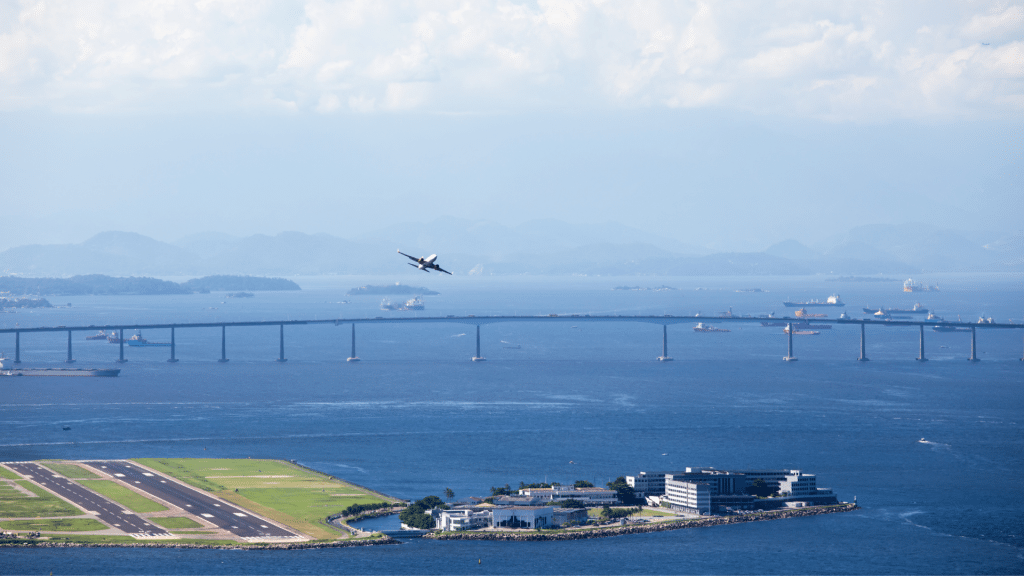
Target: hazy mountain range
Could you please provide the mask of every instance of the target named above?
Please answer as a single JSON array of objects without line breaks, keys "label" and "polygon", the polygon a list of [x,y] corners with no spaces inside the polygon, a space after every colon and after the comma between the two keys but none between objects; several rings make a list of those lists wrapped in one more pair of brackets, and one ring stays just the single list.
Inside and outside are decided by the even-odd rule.
[{"label": "hazy mountain range", "polygon": [[860,226],[812,247],[793,240],[782,241],[761,252],[719,253],[618,224],[573,225],[555,220],[536,220],[512,228],[488,222],[445,218],[426,223],[406,223],[349,239],[325,234],[281,233],[274,236],[256,235],[242,238],[214,232],[191,235],[169,244],[132,232],[102,232],[79,244],[18,246],[0,253],[0,275],[63,276],[86,274],[169,276],[201,276],[213,274],[240,274],[284,276],[338,274],[387,274],[402,270],[417,274],[395,250],[417,255],[439,254],[442,266],[456,274],[508,274],[669,275],[910,274],[953,271],[1024,271],[1024,234],[1020,233],[983,244],[952,231],[926,225]]}]

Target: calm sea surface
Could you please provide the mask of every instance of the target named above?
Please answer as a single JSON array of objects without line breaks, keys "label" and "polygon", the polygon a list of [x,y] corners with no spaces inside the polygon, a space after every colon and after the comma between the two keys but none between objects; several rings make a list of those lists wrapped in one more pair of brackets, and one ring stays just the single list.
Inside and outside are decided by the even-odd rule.
[{"label": "calm sea surface", "polygon": [[[0,573],[176,574],[329,573],[930,573],[1024,573],[1024,361],[1024,331],[978,330],[979,364],[968,363],[969,335],[926,332],[927,363],[917,363],[917,330],[909,327],[868,330],[868,363],[857,363],[859,331],[845,326],[794,339],[798,363],[784,363],[785,338],[780,329],[729,323],[730,333],[695,333],[688,324],[668,327],[670,363],[660,363],[661,326],[637,323],[486,324],[482,329],[483,363],[473,363],[474,327],[460,324],[380,325],[357,327],[358,363],[348,363],[350,326],[286,327],[286,364],[277,364],[277,327],[228,329],[228,363],[219,365],[220,330],[178,330],[178,364],[167,364],[168,348],[125,348],[129,361],[114,379],[21,378],[0,380],[0,460],[173,457],[282,457],[401,498],[418,498],[451,488],[457,496],[487,495],[491,486],[543,480],[607,482],[615,476],[696,466],[796,468],[818,475],[818,482],[864,508],[848,514],[573,542],[509,543],[412,541],[398,546],[302,551],[210,551],[118,549],[0,550]],[[917,300],[949,319],[975,320],[981,314],[1024,322],[1024,283],[1020,277],[937,277],[943,292],[904,295],[900,280],[888,283],[831,283],[819,278],[518,279],[424,276],[400,279],[438,290],[423,312],[380,312],[379,297],[346,297],[349,288],[398,278],[299,278],[303,292],[258,294],[252,299],[226,299],[223,294],[151,297],[58,297],[71,308],[0,314],[3,327],[161,321],[216,321],[459,314],[719,314],[731,306],[735,314],[783,313],[782,301],[841,294],[851,314],[866,305],[911,307]],[[66,335],[22,336],[23,366],[60,366],[66,352]],[[75,334],[76,367],[116,366],[117,346]],[[679,291],[613,292],[622,284],[679,287]],[[0,350],[13,357],[13,336],[0,335]],[[153,341],[169,341],[166,330],[143,334]],[[769,292],[737,293],[735,289],[757,287]]]}]

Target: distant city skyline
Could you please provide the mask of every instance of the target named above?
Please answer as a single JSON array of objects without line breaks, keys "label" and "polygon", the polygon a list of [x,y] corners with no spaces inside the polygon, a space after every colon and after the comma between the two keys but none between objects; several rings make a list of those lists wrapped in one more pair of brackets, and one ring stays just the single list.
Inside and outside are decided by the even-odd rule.
[{"label": "distant city skyline", "polygon": [[1002,2],[764,2],[653,2],[636,5],[555,2],[463,4],[439,0],[399,6],[345,2],[168,2],[156,5],[107,0],[0,4],[0,193],[4,218],[0,247],[80,242],[103,230],[131,231],[168,242],[206,230],[241,236],[297,231],[350,238],[391,225],[453,217],[511,226],[551,217],[575,224],[616,223],[719,251],[756,251],[790,238],[810,245],[860,225],[922,223],[958,231],[979,241],[1006,237],[1022,229],[1024,161],[1024,6]]}]

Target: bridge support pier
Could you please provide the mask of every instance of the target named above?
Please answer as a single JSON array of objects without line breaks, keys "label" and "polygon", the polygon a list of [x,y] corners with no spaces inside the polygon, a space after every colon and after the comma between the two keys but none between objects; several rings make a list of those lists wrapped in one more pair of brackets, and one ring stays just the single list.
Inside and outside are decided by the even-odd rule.
[{"label": "bridge support pier", "polygon": [[119,330],[118,334],[119,352],[119,358],[118,362],[122,363],[126,362],[124,355],[124,345],[123,328]]},{"label": "bridge support pier", "polygon": [[285,362],[288,360],[284,356],[284,324],[280,324],[280,346],[279,357],[276,362]]},{"label": "bridge support pier", "polygon": [[674,360],[668,356],[667,349],[667,325],[663,325],[663,351],[661,356],[656,359],[663,362]]},{"label": "bridge support pier", "polygon": [[787,324],[788,348],[788,354],[782,359],[788,362],[798,360],[793,354],[793,330],[792,323]]},{"label": "bridge support pier", "polygon": [[[19,364],[21,363],[20,356],[20,332],[16,332],[15,351],[15,358],[14,363]],[[1021,359],[1024,360],[1024,358]]]},{"label": "bridge support pier", "polygon": [[973,362],[980,362],[976,355],[976,328],[972,326],[971,329],[971,355],[968,361]]},{"label": "bridge support pier", "polygon": [[472,361],[477,362],[487,360],[481,355],[480,344],[480,327],[478,324],[476,327],[476,353],[472,360]]},{"label": "bridge support pier", "polygon": [[176,351],[175,328],[171,326],[171,336],[170,357],[166,362],[173,363],[179,362],[176,356]]},{"label": "bridge support pier", "polygon": [[857,360],[863,362],[869,360],[866,356],[866,347],[865,328],[865,324],[862,322],[860,325],[860,356]]},{"label": "bridge support pier", "polygon": [[65,362],[70,364],[75,362],[72,355],[72,331],[68,330],[67,358]]},{"label": "bridge support pier", "polygon": [[356,354],[356,338],[355,323],[352,323],[351,330],[351,356],[346,360],[349,362],[357,362],[361,360]]},{"label": "bridge support pier", "polygon": [[925,356],[924,341],[924,325],[919,325],[920,332],[919,345],[919,357],[915,359],[920,362],[928,361]]},{"label": "bridge support pier", "polygon": [[222,355],[218,362],[221,363],[225,363],[230,360],[226,358],[226,326],[222,326]]}]

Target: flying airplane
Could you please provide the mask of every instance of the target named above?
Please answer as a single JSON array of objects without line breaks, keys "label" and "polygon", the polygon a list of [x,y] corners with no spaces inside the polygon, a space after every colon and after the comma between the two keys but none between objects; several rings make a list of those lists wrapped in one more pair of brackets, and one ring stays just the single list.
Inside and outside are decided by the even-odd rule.
[{"label": "flying airplane", "polygon": [[451,275],[451,273],[443,269],[437,264],[435,262],[437,255],[433,254],[426,258],[417,258],[404,253],[398,250],[398,253],[412,260],[417,263],[408,263],[408,264],[428,273],[431,269]]}]

